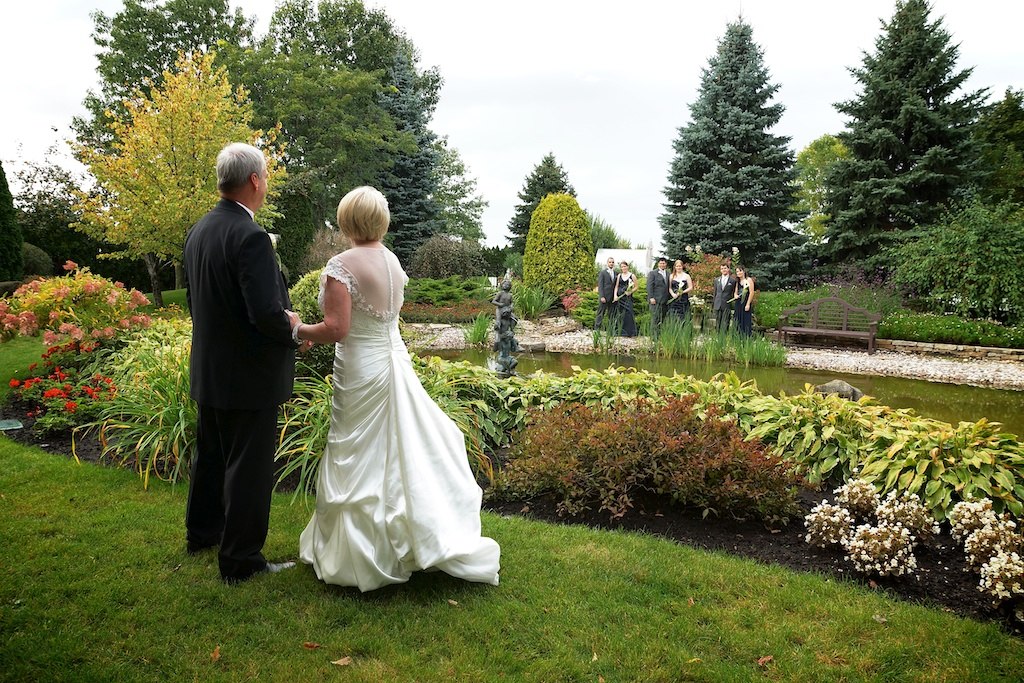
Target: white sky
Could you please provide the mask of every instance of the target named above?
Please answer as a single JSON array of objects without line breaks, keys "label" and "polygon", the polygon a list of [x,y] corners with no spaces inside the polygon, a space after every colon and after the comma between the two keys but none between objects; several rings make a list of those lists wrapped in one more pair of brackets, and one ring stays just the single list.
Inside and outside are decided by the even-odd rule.
[{"label": "white sky", "polygon": [[[860,66],[863,51],[872,51],[882,23],[893,15],[894,0],[723,0],[719,2],[520,0],[498,4],[480,0],[367,0],[368,5],[384,8],[421,51],[421,66],[438,66],[445,82],[432,127],[457,147],[490,206],[483,216],[488,245],[502,244],[524,179],[547,152],[553,152],[568,174],[583,207],[601,216],[631,241],[661,243],[657,223],[677,128],[687,123],[701,73],[729,22],[741,14],[750,23],[786,112],[775,132],[791,137],[795,152],[822,134],[840,131],[844,122],[831,105],[855,96],[855,83],[846,68]],[[69,137],[71,117],[81,113],[85,92],[97,84],[91,11],[118,12],[122,0],[32,0],[4,5],[4,34],[0,42],[0,92],[5,102],[0,109],[0,156],[9,178],[18,160],[41,160],[47,148]],[[1024,48],[1018,34],[1024,22],[1024,2],[1009,0],[933,0],[933,14],[960,45],[960,67],[974,67],[970,88],[989,87],[992,98],[999,98],[1007,87],[1024,88]],[[257,19],[257,31],[264,32],[275,0],[231,0]]]}]

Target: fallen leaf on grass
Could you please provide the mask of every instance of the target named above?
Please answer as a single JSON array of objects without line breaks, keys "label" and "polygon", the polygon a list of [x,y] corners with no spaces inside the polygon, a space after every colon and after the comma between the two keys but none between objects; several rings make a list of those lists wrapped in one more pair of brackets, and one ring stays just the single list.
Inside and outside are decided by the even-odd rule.
[{"label": "fallen leaf on grass", "polygon": [[689,607],[690,606],[694,606],[695,604],[695,602],[693,598],[691,596],[688,600]]},{"label": "fallen leaf on grass", "polygon": [[314,650],[319,648],[322,646],[318,643],[309,641],[303,643],[303,648],[310,650]]},{"label": "fallen leaf on grass", "polygon": [[880,624],[883,624],[887,623],[887,619],[879,614],[876,614],[871,618],[875,621]]},{"label": "fallen leaf on grass", "polygon": [[219,644],[211,653],[211,662],[215,662],[219,661],[220,657],[221,657]]},{"label": "fallen leaf on grass", "polygon": [[592,661],[592,662],[596,662],[598,660],[598,656],[596,652],[593,652]]},{"label": "fallen leaf on grass", "polygon": [[352,664],[352,659],[350,656],[346,656],[332,662],[330,663],[339,666],[347,666]]},{"label": "fallen leaf on grass", "polygon": [[174,572],[178,571],[181,567],[182,566],[180,563],[174,567],[171,571]]},{"label": "fallen leaf on grass", "polygon": [[603,676],[599,675],[598,678],[598,683],[605,683],[605,678],[604,680]]},{"label": "fallen leaf on grass", "polygon": [[757,664],[762,667],[764,667],[768,664],[773,661],[773,656],[768,655],[762,657],[757,660]]},{"label": "fallen leaf on grass", "polygon": [[688,659],[687,664],[700,663],[703,661],[699,658],[693,658],[689,660]]},{"label": "fallen leaf on grass", "polygon": [[454,606],[458,606],[459,604],[458,602],[452,599],[448,599],[447,601],[449,605]]}]

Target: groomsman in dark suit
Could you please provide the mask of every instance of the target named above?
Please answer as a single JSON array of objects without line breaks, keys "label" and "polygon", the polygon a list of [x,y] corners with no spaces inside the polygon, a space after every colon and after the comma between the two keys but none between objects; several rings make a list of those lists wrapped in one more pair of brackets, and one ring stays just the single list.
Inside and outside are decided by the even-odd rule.
[{"label": "groomsman in dark suit", "polygon": [[598,276],[598,284],[599,304],[597,310],[594,327],[598,329],[600,328],[604,317],[611,309],[615,288],[615,261],[614,257],[608,257],[606,264],[606,268],[601,270]]},{"label": "groomsman in dark suit", "polygon": [[732,306],[730,300],[734,295],[737,280],[730,273],[730,266],[724,263],[720,267],[720,276],[714,279],[713,310],[715,315],[717,331],[722,334],[727,331],[729,326]]},{"label": "groomsman in dark suit", "polygon": [[667,270],[667,260],[664,256],[657,261],[657,267],[649,273],[646,284],[647,295],[651,316],[651,335],[653,339],[657,339],[661,323],[665,315],[669,298],[669,274]]},{"label": "groomsman in dark suit", "polygon": [[293,334],[299,318],[289,311],[289,295],[268,234],[254,222],[253,215],[262,207],[267,193],[267,166],[262,152],[249,145],[234,142],[219,153],[216,168],[221,201],[192,227],[185,242],[184,257],[188,301],[193,327],[190,373],[191,397],[198,403],[197,442],[193,459],[186,513],[187,550],[191,555],[218,546],[221,578],[230,583],[242,581],[256,574],[290,568],[294,563],[269,564],[261,553],[268,531],[279,404],[291,397],[297,344]]}]

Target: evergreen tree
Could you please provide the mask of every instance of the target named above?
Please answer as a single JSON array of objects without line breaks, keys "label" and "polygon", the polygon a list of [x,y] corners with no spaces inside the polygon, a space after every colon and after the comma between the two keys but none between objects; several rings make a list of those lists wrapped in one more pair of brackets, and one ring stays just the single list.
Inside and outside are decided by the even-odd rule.
[{"label": "evergreen tree", "polygon": [[790,138],[771,134],[770,130],[778,124],[785,107],[769,103],[779,87],[770,83],[760,48],[752,40],[752,28],[742,20],[729,24],[716,52],[703,71],[698,97],[691,107],[691,122],[680,129],[666,189],[665,211],[660,219],[666,253],[674,258],[683,254],[687,245],[700,245],[706,253],[721,254],[737,246],[745,263],[754,268],[760,283],[779,279],[778,255],[798,238],[782,224],[790,218],[793,201],[793,155],[788,146]]},{"label": "evergreen tree", "polygon": [[17,221],[12,197],[2,163],[0,161],[0,281],[13,281],[22,279],[23,249],[22,233]]},{"label": "evergreen tree", "polygon": [[1024,203],[1024,92],[1007,88],[1003,100],[986,109],[975,127],[975,136],[980,145],[983,177],[981,184],[981,195],[992,202],[1009,201],[1020,204]]},{"label": "evergreen tree", "polygon": [[403,265],[408,266],[418,247],[442,229],[439,206],[434,197],[437,189],[435,170],[440,160],[435,135],[427,125],[433,113],[434,101],[420,87],[411,55],[411,45],[407,45],[397,51],[389,77],[392,89],[383,94],[382,103],[400,133],[407,133],[412,144],[398,150],[391,156],[392,166],[382,174],[378,182],[379,188],[388,199],[391,216],[389,235],[392,249]]},{"label": "evergreen tree", "polygon": [[549,194],[563,193],[575,197],[575,189],[569,184],[566,172],[557,162],[553,154],[549,152],[527,178],[523,188],[518,195],[520,201],[509,224],[511,246],[513,251],[521,254],[525,252],[532,214],[542,199]]},{"label": "evergreen tree", "polygon": [[855,99],[835,105],[838,111],[850,117],[845,131],[837,135],[850,154],[836,163],[828,177],[828,212],[833,218],[828,226],[826,252],[836,262],[878,263],[886,247],[899,242],[914,226],[931,224],[940,216],[958,189],[970,185],[972,161],[971,129],[983,91],[955,97],[972,70],[955,71],[959,50],[939,21],[929,22],[930,7],[926,0],[906,0],[897,3],[895,13],[875,43],[875,52],[864,56],[862,68],[850,70],[862,89]]},{"label": "evergreen tree", "polygon": [[560,295],[569,289],[591,288],[594,277],[594,251],[587,217],[573,196],[561,192],[545,196],[540,202],[532,217],[523,258],[523,282],[528,286],[541,288],[552,294]]}]

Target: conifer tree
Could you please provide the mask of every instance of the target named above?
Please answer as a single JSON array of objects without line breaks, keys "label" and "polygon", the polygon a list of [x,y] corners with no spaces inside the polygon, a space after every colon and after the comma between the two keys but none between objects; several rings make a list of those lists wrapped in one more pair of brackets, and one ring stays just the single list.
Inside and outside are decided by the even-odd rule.
[{"label": "conifer tree", "polygon": [[18,223],[13,200],[2,164],[0,161],[0,281],[20,280],[22,276],[23,252],[23,242],[21,229]]},{"label": "conifer tree", "polygon": [[958,49],[939,20],[929,21],[930,7],[926,0],[901,0],[875,43],[875,53],[864,55],[862,67],[850,70],[861,87],[857,98],[834,105],[849,118],[846,129],[838,135],[850,154],[835,164],[828,176],[828,212],[833,218],[828,226],[826,251],[834,262],[880,263],[885,248],[897,243],[915,226],[931,224],[940,216],[959,188],[970,185],[972,161],[971,123],[975,120],[983,91],[956,96],[972,70],[956,71]]},{"label": "conifer tree", "polygon": [[715,53],[703,71],[697,99],[690,107],[691,122],[679,129],[665,193],[665,210],[660,219],[666,253],[673,258],[681,256],[687,246],[700,246],[706,253],[723,254],[738,246],[743,261],[756,267],[761,277],[772,262],[777,263],[779,253],[793,244],[797,237],[782,224],[790,218],[793,201],[793,153],[788,149],[789,138],[772,134],[771,129],[778,124],[785,107],[770,102],[779,87],[770,83],[762,52],[752,39],[752,28],[741,19],[728,25]]},{"label": "conifer tree", "polygon": [[557,162],[553,154],[549,152],[527,177],[523,188],[518,195],[520,201],[509,224],[511,247],[513,252],[521,254],[525,252],[527,238],[533,213],[542,199],[549,194],[563,193],[575,197],[575,189],[569,184],[567,173]]},{"label": "conifer tree", "polygon": [[378,185],[388,200],[391,216],[389,232],[392,249],[403,265],[408,266],[416,249],[441,229],[440,208],[434,198],[436,187],[435,169],[439,162],[439,155],[436,145],[436,136],[427,126],[432,115],[434,102],[418,85],[414,64],[407,51],[413,48],[405,45],[397,51],[389,80],[394,88],[383,96],[382,105],[392,118],[399,133],[408,133],[413,144],[394,153],[392,157],[392,166],[381,175]]},{"label": "conifer tree", "polygon": [[975,137],[980,146],[982,174],[981,195],[992,202],[1009,201],[1024,205],[1024,90],[1014,90],[1008,87],[1002,100],[987,108],[975,126]]}]

